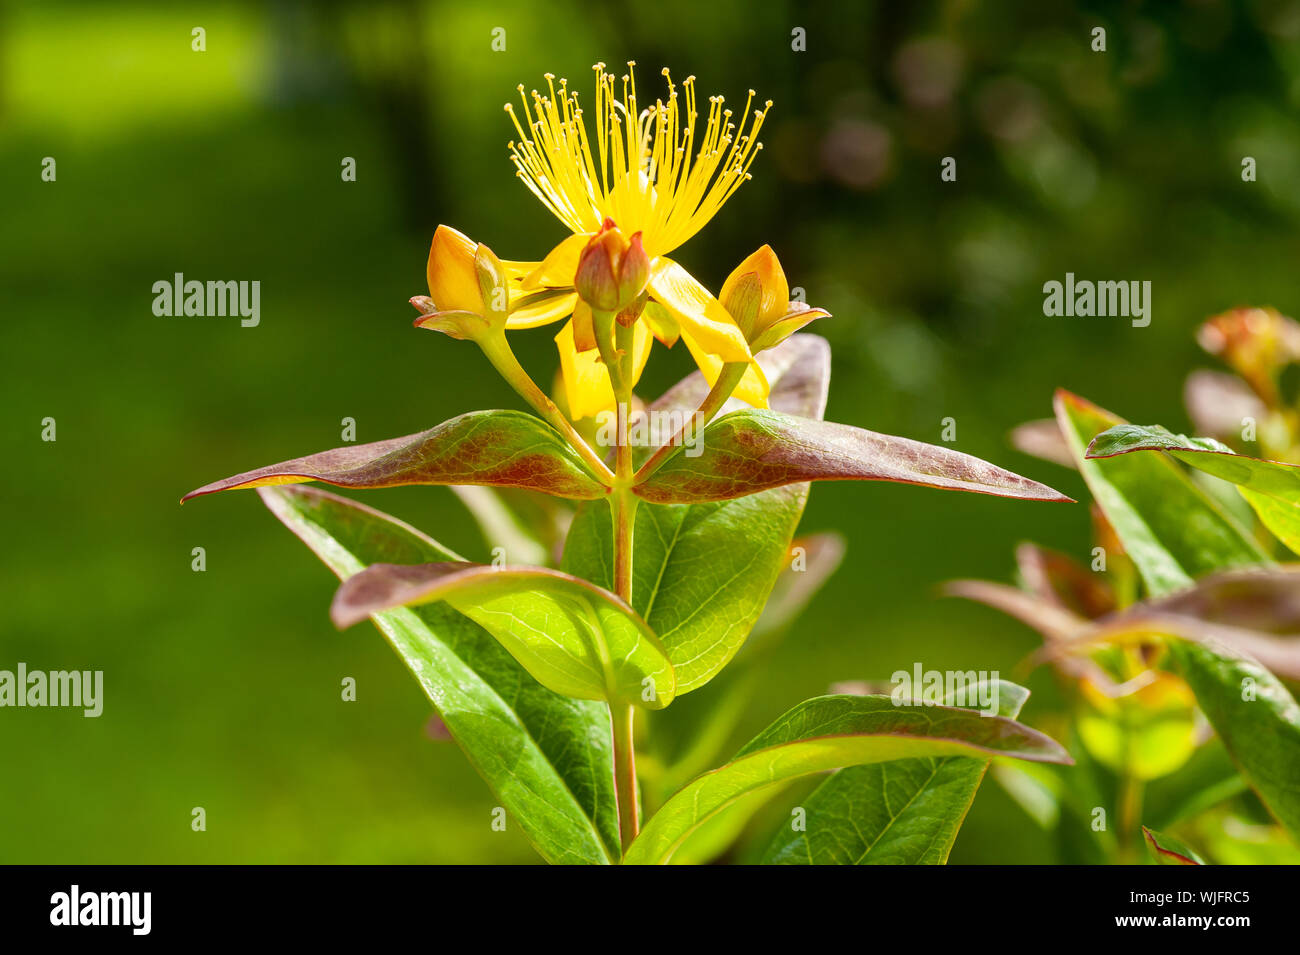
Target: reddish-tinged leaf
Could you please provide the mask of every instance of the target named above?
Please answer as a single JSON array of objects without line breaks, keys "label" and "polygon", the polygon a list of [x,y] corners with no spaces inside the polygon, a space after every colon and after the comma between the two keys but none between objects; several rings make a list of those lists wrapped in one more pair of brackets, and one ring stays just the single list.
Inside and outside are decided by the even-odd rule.
[{"label": "reddish-tinged leaf", "polygon": [[1037,419],[1020,425],[1013,429],[1010,435],[1011,445],[1023,453],[1073,469],[1075,465],[1074,459],[1055,419]]},{"label": "reddish-tinged leaf", "polygon": [[1029,543],[1023,543],[1016,549],[1016,560],[1021,576],[1030,590],[1045,600],[1087,618],[1100,617],[1116,609],[1116,596],[1103,575],[1092,571],[1067,555]]},{"label": "reddish-tinged leaf", "polygon": [[1070,641],[1089,631],[1089,621],[1064,608],[1049,602],[1038,596],[1012,586],[979,580],[958,580],[947,583],[943,589],[944,594],[979,602],[1012,616],[1039,632],[1048,641]]},{"label": "reddish-tinged leaf", "polygon": [[1143,825],[1142,830],[1149,849],[1158,864],[1179,865],[1205,865],[1204,861],[1193,851],[1180,841]]},{"label": "reddish-tinged leaf", "polygon": [[589,474],[580,458],[550,426],[530,415],[512,411],[469,412],[422,433],[355,446],[345,446],[242,473],[191,491],[182,500],[227,490],[318,481],[344,488],[381,488],[408,485],[492,485],[532,489],[565,498],[588,500],[604,497],[608,490]]},{"label": "reddish-tinged leaf", "polygon": [[966,454],[904,438],[880,434],[849,426],[796,417],[772,411],[749,410],[732,413],[713,423],[702,435],[703,452],[693,458],[679,450],[645,483],[634,489],[639,496],[656,504],[729,500],[771,488],[815,480],[880,480],[1032,500],[1065,501],[1071,500],[1050,488]]}]

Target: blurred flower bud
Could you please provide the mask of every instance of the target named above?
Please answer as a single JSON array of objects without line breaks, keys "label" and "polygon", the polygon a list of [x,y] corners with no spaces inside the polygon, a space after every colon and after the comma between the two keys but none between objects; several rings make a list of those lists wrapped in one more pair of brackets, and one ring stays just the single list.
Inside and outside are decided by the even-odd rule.
[{"label": "blurred flower bud", "polygon": [[829,316],[825,310],[790,301],[788,282],[777,257],[770,246],[765,245],[748,257],[733,271],[724,284],[719,299],[744,334],[753,353],[773,347],[815,319]]},{"label": "blurred flower bud", "polygon": [[475,243],[466,236],[446,226],[439,226],[433,238],[427,268],[430,296],[414,296],[410,301],[422,314],[415,324],[419,327],[437,330],[457,339],[476,339],[489,332],[504,329],[508,310],[508,294],[506,276],[500,262],[487,246]]},{"label": "blurred flower bud", "polygon": [[1211,318],[1200,327],[1197,334],[1198,343],[1208,352],[1220,358],[1234,369],[1269,407],[1276,407],[1280,399],[1277,388],[1277,378],[1283,367],[1300,359],[1300,324],[1271,308],[1247,308],[1234,309]]},{"label": "blurred flower bud", "polygon": [[642,246],[641,232],[637,232],[629,239],[625,238],[612,220],[607,218],[601,230],[590,239],[580,256],[574,281],[574,285],[580,297],[594,309],[604,312],[621,312],[633,306],[641,296],[649,280],[650,262]]}]

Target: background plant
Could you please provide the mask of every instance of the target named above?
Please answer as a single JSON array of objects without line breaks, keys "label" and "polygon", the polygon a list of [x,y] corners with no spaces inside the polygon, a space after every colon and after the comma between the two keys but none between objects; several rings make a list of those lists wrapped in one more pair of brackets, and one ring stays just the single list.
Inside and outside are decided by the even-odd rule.
[{"label": "background plant", "polygon": [[1208,437],[1189,438],[1158,426],[1135,426],[1069,392],[1057,392],[1055,419],[1026,425],[1015,433],[1021,446],[1080,470],[1095,499],[1095,539],[1087,562],[1025,543],[1016,551],[1020,589],[974,580],[951,584],[949,592],[991,604],[1038,629],[1045,641],[1035,660],[1052,664],[1070,704],[1052,725],[1069,738],[1078,765],[1040,774],[999,766],[998,777],[1038,822],[1057,833],[1068,856],[1083,861],[1133,861],[1144,841],[1154,859],[1172,864],[1300,862],[1300,711],[1290,690],[1300,678],[1300,567],[1291,562],[1300,544],[1295,515],[1300,504],[1296,404],[1290,373],[1300,355],[1300,325],[1272,309],[1238,308],[1202,324],[1197,339],[1241,377],[1203,369],[1188,376],[1185,395],[1192,423]]}]

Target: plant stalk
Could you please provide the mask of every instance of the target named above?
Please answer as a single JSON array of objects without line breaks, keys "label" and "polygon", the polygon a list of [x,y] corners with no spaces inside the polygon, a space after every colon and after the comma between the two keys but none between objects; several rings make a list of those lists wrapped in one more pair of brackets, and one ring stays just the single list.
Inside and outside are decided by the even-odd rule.
[{"label": "plant stalk", "polygon": [[547,422],[557,429],[591,469],[598,480],[608,487],[614,484],[614,474],[595,451],[576,430],[568,419],[548,396],[541,390],[517,361],[503,331],[480,339],[476,342],[496,370]]},{"label": "plant stalk", "polygon": [[747,367],[747,362],[732,362],[724,365],[715,383],[692,417],[678,431],[673,437],[660,446],[636,473],[633,483],[640,484],[649,478],[678,447],[684,443],[690,430],[701,431],[719,412],[740,382]]},{"label": "plant stalk", "polygon": [[614,778],[619,820],[620,840],[625,849],[639,833],[638,785],[634,745],[634,731],[635,709],[632,705],[610,703],[614,759]]},{"label": "plant stalk", "polygon": [[[633,557],[635,515],[638,499],[632,492],[632,449],[628,440],[628,420],[632,397],[632,330],[611,321],[601,321],[606,316],[597,316],[599,337],[603,343],[602,356],[609,371],[616,401],[617,428],[616,435],[615,477],[610,502],[613,526],[615,592],[627,605],[632,606]],[[614,774],[621,842],[625,848],[639,832],[639,798],[634,737],[635,709],[631,705],[611,703]]]}]

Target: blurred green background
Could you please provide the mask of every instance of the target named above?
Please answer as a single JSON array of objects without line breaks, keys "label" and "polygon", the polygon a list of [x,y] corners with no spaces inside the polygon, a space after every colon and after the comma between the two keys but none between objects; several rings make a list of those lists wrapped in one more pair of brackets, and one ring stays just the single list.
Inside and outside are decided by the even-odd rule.
[{"label": "blurred green background", "polygon": [[[957,419],[957,446],[1082,497],[1078,476],[1010,450],[1007,429],[1050,412],[1051,390],[1065,385],[1133,420],[1183,426],[1181,378],[1201,357],[1190,334],[1198,320],[1234,304],[1272,304],[1294,315],[1300,296],[1300,4],[1294,0],[1071,4],[993,3],[652,3],[40,3],[8,4],[0,16],[0,271],[4,530],[0,668],[103,669],[107,700],[98,720],[70,710],[0,709],[0,862],[533,862],[518,829],[490,830],[491,795],[453,746],[425,735],[429,705],[374,630],[334,631],[326,613],[334,578],[246,492],[177,505],[181,493],[226,474],[339,444],[342,417],[355,417],[359,442],[406,434],[470,409],[519,405],[471,346],[412,329],[408,296],[422,292],[427,242],[438,222],[450,223],[508,258],[540,258],[565,232],[513,177],[503,103],[550,70],[587,92],[592,62],[638,60],[643,89],[656,88],[661,64],[740,104],[748,87],[775,101],[753,177],[705,232],[674,255],[714,290],[741,257],[767,241],[811,300],[835,313],[817,328],[835,347],[830,418],[937,443],[943,417]],[[884,679],[901,666],[1010,670],[1037,642],[1026,629],[981,607],[937,599],[934,585],[952,576],[1008,577],[1014,543],[1027,537],[1076,553],[1088,547],[1086,507],[1029,504],[888,485],[819,485],[803,528],[842,530],[850,543],[845,563],[782,646],[745,721],[744,736],[837,679]],[[992,783],[984,786],[953,853],[953,862],[1048,862],[1054,850]],[[1080,278],[1151,280],[1153,323],[1043,317],[1041,285],[1070,271]],[[261,323],[153,316],[151,285],[173,276],[261,281]],[[470,557],[488,556],[475,526],[446,488],[370,492],[365,501],[398,514]],[[692,368],[684,349],[657,352],[642,389],[651,396]],[[546,381],[557,364],[546,329],[516,338],[520,359]],[[1051,703],[1051,682],[1038,675],[1026,719]],[[957,157],[958,182],[940,182],[941,157]],[[1241,181],[1242,156],[1258,160],[1258,182]],[[1107,52],[1090,50],[1093,27],[1107,28]],[[357,679],[357,702],[340,701],[343,677]],[[190,571],[194,546],[207,549],[207,572]],[[206,808],[207,832],[190,830],[193,806]],[[57,443],[41,442],[44,417],[57,419]],[[357,181],[341,181],[343,157],[356,159]],[[206,52],[191,51],[192,28],[205,28]],[[43,158],[56,159],[57,181],[41,181]],[[806,52],[791,50],[793,28],[806,29]],[[506,29],[506,51],[491,50],[495,27]]]}]

